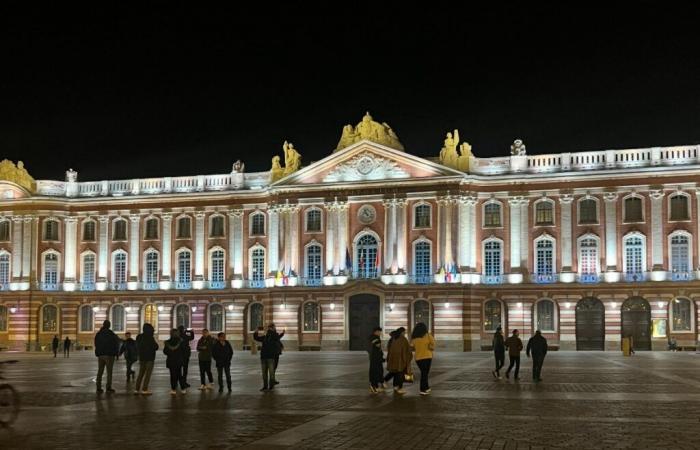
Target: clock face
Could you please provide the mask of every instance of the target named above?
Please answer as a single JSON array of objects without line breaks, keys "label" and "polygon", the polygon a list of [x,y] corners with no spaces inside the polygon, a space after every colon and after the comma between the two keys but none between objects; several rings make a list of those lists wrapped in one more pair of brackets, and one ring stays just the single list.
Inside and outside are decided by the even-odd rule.
[{"label": "clock face", "polygon": [[372,206],[368,205],[364,205],[359,209],[358,214],[358,218],[362,224],[370,224],[374,222],[376,217],[376,211]]}]

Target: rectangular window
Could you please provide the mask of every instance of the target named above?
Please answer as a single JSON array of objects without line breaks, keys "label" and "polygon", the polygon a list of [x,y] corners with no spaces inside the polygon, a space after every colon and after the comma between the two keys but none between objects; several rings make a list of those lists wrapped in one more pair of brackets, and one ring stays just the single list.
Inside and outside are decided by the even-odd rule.
[{"label": "rectangular window", "polygon": [[221,250],[216,250],[212,252],[211,261],[211,281],[216,282],[224,282],[224,252]]},{"label": "rectangular window", "polygon": [[10,239],[10,222],[9,220],[5,220],[0,222],[0,241],[9,241]]},{"label": "rectangular window", "polygon": [[554,331],[554,303],[551,301],[541,301],[537,303],[537,329],[544,331]]},{"label": "rectangular window", "polygon": [[113,229],[113,240],[118,241],[125,241],[127,238],[127,222],[124,220],[117,220],[113,222],[114,231]]},{"label": "rectangular window", "polygon": [[307,274],[307,278],[311,280],[321,280],[322,276],[321,259],[321,245],[310,245],[307,249],[307,262],[306,266]]},{"label": "rectangular window", "polygon": [[158,255],[155,251],[150,251],[146,256],[146,265],[145,284],[152,285],[158,282],[158,276],[159,266]]},{"label": "rectangular window", "polygon": [[414,228],[430,228],[431,224],[431,209],[429,205],[422,204],[415,207],[415,215]]},{"label": "rectangular window", "polygon": [[312,209],[307,212],[306,231],[309,232],[321,232],[321,211],[317,209]]},{"label": "rectangular window", "polygon": [[536,225],[553,225],[553,207],[552,203],[543,201],[536,205]]},{"label": "rectangular window", "polygon": [[126,254],[122,253],[117,253],[114,257],[113,279],[115,284],[122,284],[126,283]]},{"label": "rectangular window", "polygon": [[303,315],[303,332],[315,332],[319,331],[319,322],[318,305],[312,302],[308,302],[304,304]]},{"label": "rectangular window", "polygon": [[691,311],[690,302],[685,299],[677,299],[672,302],[673,322],[673,331],[691,331]]},{"label": "rectangular window", "polygon": [[0,288],[9,286],[10,280],[10,256],[8,253],[0,254]]},{"label": "rectangular window", "polygon": [[82,281],[82,283],[86,285],[90,285],[95,283],[95,255],[91,254],[83,256]]},{"label": "rectangular window", "polygon": [[579,224],[594,224],[598,222],[597,213],[597,204],[595,200],[589,199],[585,199],[580,202],[579,207]]},{"label": "rectangular window", "polygon": [[689,220],[688,202],[688,198],[683,195],[676,195],[670,198],[671,206],[671,216],[670,220],[678,221]]},{"label": "rectangular window", "polygon": [[190,218],[184,217],[179,219],[177,223],[178,223],[177,238],[182,239],[187,239],[191,238],[191,223]]},{"label": "rectangular window", "polygon": [[95,241],[95,222],[91,220],[89,221],[84,222],[83,229],[83,241]]},{"label": "rectangular window", "polygon": [[54,220],[47,220],[45,223],[45,232],[44,239],[48,241],[58,241],[58,222]]},{"label": "rectangular window", "polygon": [[158,219],[153,218],[146,220],[145,235],[145,239],[153,240],[158,238]]},{"label": "rectangular window", "polygon": [[500,205],[495,203],[491,203],[484,206],[484,227],[501,227]]},{"label": "rectangular window", "polygon": [[632,197],[626,199],[624,203],[625,209],[624,214],[625,222],[643,222],[642,199],[637,197]]},{"label": "rectangular window", "polygon": [[80,308],[81,317],[80,315],[80,332],[92,332],[94,327],[93,318],[93,309],[89,306],[84,306]]},{"label": "rectangular window", "polygon": [[224,237],[224,216],[214,216],[211,220],[210,237]]}]

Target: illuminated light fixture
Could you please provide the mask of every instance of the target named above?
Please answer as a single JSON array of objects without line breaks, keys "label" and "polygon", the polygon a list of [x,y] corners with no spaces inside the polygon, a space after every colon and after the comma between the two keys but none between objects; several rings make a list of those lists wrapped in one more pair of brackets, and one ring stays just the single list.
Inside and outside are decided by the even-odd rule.
[{"label": "illuminated light fixture", "polygon": [[616,308],[617,304],[616,306],[616,302],[612,301],[614,302],[611,302],[611,306],[612,308]]},{"label": "illuminated light fixture", "polygon": [[335,303],[331,302],[330,305],[330,309],[333,310],[335,309]]},{"label": "illuminated light fixture", "polygon": [[131,306],[129,305],[128,304],[125,308],[125,310],[127,313],[131,311]]},{"label": "illuminated light fixture", "polygon": [[390,311],[393,311],[395,307],[395,304],[394,303],[390,303],[389,308]]},{"label": "illuminated light fixture", "polygon": [[192,312],[196,312],[197,310],[197,306],[192,306],[191,308]]},{"label": "illuminated light fixture", "polygon": [[286,309],[286,302],[287,301],[283,300],[281,305],[282,309]]},{"label": "illuminated light fixture", "polygon": [[445,303],[445,308],[449,308],[450,306],[450,302],[448,301],[446,302]]},{"label": "illuminated light fixture", "polygon": [[518,302],[517,305],[518,308],[522,308],[522,302]]},{"label": "illuminated light fixture", "polygon": [[234,310],[234,306],[233,304],[229,304],[227,308],[228,308],[229,311],[233,311]]},{"label": "illuminated light fixture", "polygon": [[658,301],[657,304],[659,308],[663,307],[664,306],[664,302],[660,301]]},{"label": "illuminated light fixture", "polygon": [[15,314],[17,312],[18,308],[14,306],[13,306],[9,308],[9,310],[11,314]]},{"label": "illuminated light fixture", "polygon": [[99,306],[93,306],[92,310],[94,311],[92,312],[98,313],[100,309]]},{"label": "illuminated light fixture", "polygon": [[677,299],[674,299],[675,304],[676,303],[679,303],[680,302],[679,299],[675,298]]},{"label": "illuminated light fixture", "polygon": [[565,305],[566,308],[570,308],[571,305],[570,302],[566,302]]},{"label": "illuminated light fixture", "polygon": [[164,309],[163,305],[158,305],[157,309],[159,312],[163,312],[164,310]]}]

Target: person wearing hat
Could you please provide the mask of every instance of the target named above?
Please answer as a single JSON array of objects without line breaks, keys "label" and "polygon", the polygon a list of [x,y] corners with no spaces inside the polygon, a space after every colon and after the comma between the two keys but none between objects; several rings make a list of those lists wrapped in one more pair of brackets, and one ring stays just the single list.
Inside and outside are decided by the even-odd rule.
[{"label": "person wearing hat", "polygon": [[492,346],[494,354],[495,360],[495,370],[492,371],[492,374],[495,379],[501,379],[500,370],[505,364],[505,348],[504,337],[502,331],[502,327],[498,326],[494,334],[492,342]]},{"label": "person wearing hat", "polygon": [[519,332],[516,328],[511,335],[505,342],[505,346],[508,350],[509,354],[509,366],[506,372],[506,378],[510,378],[509,377],[510,372],[515,365],[514,379],[519,380],[520,357],[520,353],[523,348],[523,344],[519,337]]}]

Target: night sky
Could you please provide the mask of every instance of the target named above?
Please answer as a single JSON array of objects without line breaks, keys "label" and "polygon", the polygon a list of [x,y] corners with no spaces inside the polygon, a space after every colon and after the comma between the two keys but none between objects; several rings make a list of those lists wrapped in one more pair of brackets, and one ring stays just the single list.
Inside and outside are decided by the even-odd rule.
[{"label": "night sky", "polygon": [[507,155],[513,139],[522,138],[531,154],[615,148],[700,143],[700,28],[697,11],[664,8],[652,2],[634,2],[625,7],[593,9],[546,6],[494,7],[459,11],[448,9],[429,11],[425,4],[395,9],[378,7],[379,2],[326,3],[318,8],[265,4],[263,10],[190,10],[171,2],[154,3],[146,9],[120,2],[101,10],[7,12],[2,15],[2,69],[0,73],[0,158],[21,159],[36,179],[61,179],[69,166],[79,171],[81,181],[90,180],[230,172],[232,162],[242,158],[248,171],[266,170],[286,139],[292,141],[308,163],[328,155],[335,148],[343,125],[358,122],[366,110],[391,125],[410,154],[437,156],[446,132],[456,127],[477,156]]}]

